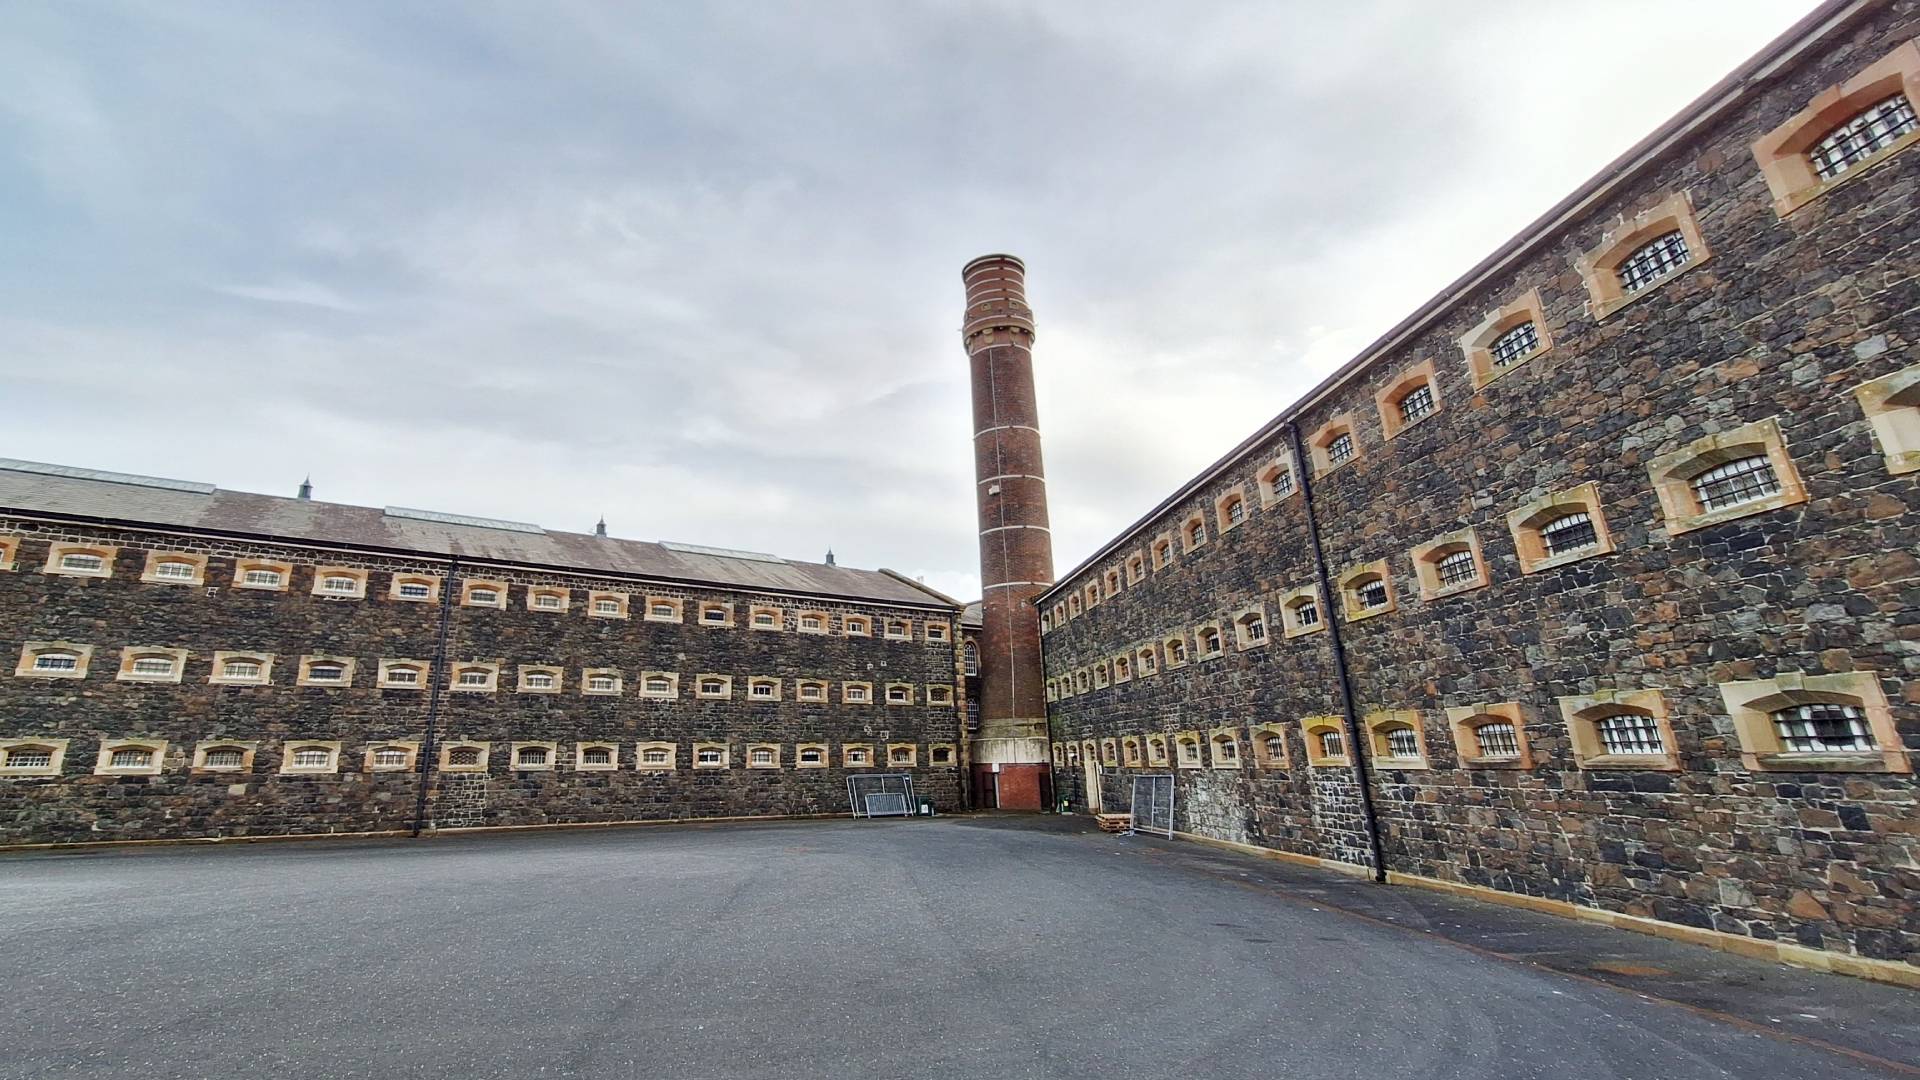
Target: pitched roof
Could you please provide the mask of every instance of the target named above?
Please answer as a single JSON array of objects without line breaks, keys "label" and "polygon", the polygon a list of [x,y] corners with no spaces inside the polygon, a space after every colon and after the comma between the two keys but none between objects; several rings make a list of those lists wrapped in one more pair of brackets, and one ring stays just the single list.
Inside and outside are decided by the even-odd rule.
[{"label": "pitched roof", "polygon": [[535,525],[388,508],[384,509],[223,490],[210,485],[0,459],[0,509],[61,518],[146,526],[389,552],[415,553],[545,568],[611,573],[743,589],[805,594],[945,608],[958,604],[896,573],[789,561],[776,556],[547,530]]}]

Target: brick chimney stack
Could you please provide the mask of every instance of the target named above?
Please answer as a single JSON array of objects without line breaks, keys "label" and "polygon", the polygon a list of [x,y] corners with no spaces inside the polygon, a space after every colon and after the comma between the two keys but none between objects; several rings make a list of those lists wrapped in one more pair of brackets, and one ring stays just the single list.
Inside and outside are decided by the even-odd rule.
[{"label": "brick chimney stack", "polygon": [[1031,600],[1053,582],[1051,543],[1032,366],[1033,317],[1024,292],[1025,265],[1014,256],[999,254],[974,259],[963,268],[967,307],[962,335],[971,370],[982,586],[979,728],[970,748],[977,805],[1010,809],[1043,809],[1052,798],[1038,614]]}]

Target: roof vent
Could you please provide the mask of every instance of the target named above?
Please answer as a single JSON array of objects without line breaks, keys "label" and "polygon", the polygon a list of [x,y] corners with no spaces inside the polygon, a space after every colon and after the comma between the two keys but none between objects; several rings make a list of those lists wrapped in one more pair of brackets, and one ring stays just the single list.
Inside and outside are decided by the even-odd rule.
[{"label": "roof vent", "polygon": [[387,506],[383,512],[387,517],[469,527],[537,534],[544,534],[544,529],[534,524],[476,517],[415,509]]},{"label": "roof vent", "polygon": [[594,533],[595,537],[607,537],[607,525],[603,515],[597,522],[595,526]]},{"label": "roof vent", "polygon": [[298,487],[297,498],[301,500],[311,500],[312,496],[312,486],[309,474]]},{"label": "roof vent", "polygon": [[824,563],[828,566],[836,566],[835,556],[832,550],[828,549],[826,553]]},{"label": "roof vent", "polygon": [[127,474],[4,458],[0,458],[0,469],[25,473],[160,489],[207,495],[214,493],[216,489],[214,485],[132,474]]},{"label": "roof vent", "polygon": [[668,550],[680,553],[741,560],[784,564],[786,560],[771,554],[662,541],[661,546]]}]

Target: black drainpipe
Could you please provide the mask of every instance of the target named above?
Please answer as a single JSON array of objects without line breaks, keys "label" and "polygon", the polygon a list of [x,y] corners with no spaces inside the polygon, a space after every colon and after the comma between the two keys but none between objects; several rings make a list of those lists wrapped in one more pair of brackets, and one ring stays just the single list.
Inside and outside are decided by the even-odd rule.
[{"label": "black drainpipe", "polygon": [[430,671],[430,693],[419,767],[420,779],[416,794],[416,803],[411,835],[416,838],[420,836],[425,825],[429,787],[437,765],[436,728],[443,684],[448,677],[446,662],[452,596],[458,585],[458,557],[451,556],[446,577],[443,583],[437,636]]},{"label": "black drainpipe", "polygon": [[1335,598],[1317,525],[1308,467],[1297,425],[1290,422],[1288,428],[1296,469],[1302,492],[1308,530],[1321,594],[1322,616],[1327,628],[1341,696],[1348,754],[1359,790],[1363,817],[1373,864],[1375,883],[1385,883],[1387,879],[1382,843],[1363,748],[1366,744],[1362,739],[1354,704],[1349,671],[1335,608]]}]

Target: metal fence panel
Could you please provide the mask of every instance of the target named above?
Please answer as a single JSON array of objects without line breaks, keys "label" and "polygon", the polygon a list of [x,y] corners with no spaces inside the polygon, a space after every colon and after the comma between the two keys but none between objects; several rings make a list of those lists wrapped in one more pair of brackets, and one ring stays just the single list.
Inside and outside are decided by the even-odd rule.
[{"label": "metal fence panel", "polygon": [[848,789],[850,809],[853,817],[910,816],[915,813],[916,804],[911,777],[904,774],[855,775],[848,778]]},{"label": "metal fence panel", "polygon": [[1174,830],[1174,777],[1170,774],[1136,776],[1133,780],[1131,807],[1131,832],[1150,833],[1172,838]]}]

